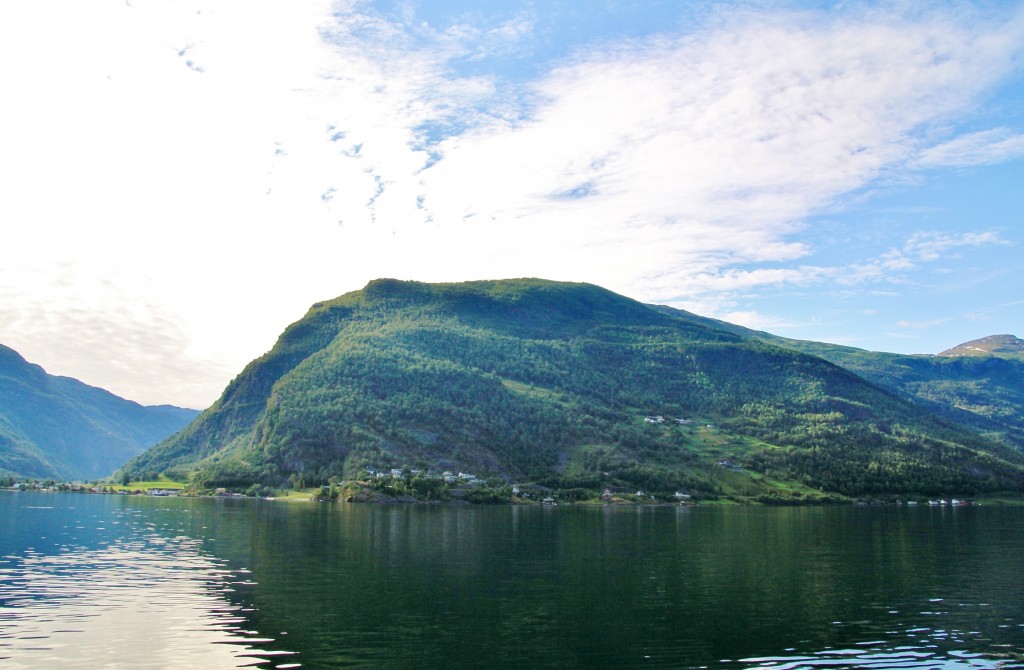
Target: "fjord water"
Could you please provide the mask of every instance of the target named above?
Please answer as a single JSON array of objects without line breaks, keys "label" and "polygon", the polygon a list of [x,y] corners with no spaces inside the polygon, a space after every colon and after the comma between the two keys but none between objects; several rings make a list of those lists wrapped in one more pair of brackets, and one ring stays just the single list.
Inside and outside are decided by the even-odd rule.
[{"label": "fjord water", "polygon": [[0,667],[203,668],[271,667],[336,668],[1024,668],[1024,507],[610,508],[416,505],[398,506],[294,504],[251,500],[128,497],[0,492]]}]

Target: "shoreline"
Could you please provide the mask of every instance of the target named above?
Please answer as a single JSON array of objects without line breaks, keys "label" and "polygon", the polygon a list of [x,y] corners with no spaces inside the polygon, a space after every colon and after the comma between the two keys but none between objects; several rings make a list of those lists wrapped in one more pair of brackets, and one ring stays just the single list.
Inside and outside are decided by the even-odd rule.
[{"label": "shoreline", "polygon": [[141,490],[130,491],[126,490],[100,491],[81,489],[28,488],[0,487],[0,492],[21,493],[65,493],[95,495],[114,495],[153,498],[202,498],[244,500],[263,500],[271,502],[370,505],[442,505],[557,507],[621,508],[653,507],[711,507],[734,506],[767,507],[823,507],[842,506],[865,507],[921,507],[925,508],[994,507],[1024,507],[1024,498],[1000,496],[995,497],[953,498],[946,497],[925,502],[914,500],[851,499],[827,501],[773,501],[724,499],[680,502],[660,501],[635,501],[620,499],[612,501],[589,500],[545,502],[521,498],[481,502],[473,501],[458,497],[442,500],[419,499],[411,497],[374,496],[355,499],[351,496],[344,499],[319,498],[311,492],[307,495],[265,496],[248,496],[238,493],[151,493]]}]

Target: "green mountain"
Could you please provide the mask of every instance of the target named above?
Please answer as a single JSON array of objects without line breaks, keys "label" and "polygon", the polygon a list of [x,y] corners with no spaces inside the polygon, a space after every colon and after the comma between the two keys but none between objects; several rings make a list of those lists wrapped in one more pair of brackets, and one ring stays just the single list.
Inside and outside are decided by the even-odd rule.
[{"label": "green mountain", "polygon": [[751,338],[822,358],[842,367],[947,420],[1024,453],[1024,364],[1023,341],[1011,335],[995,335],[959,345],[936,355],[906,355],[868,351],[852,347],[785,338],[698,316],[663,306],[659,310],[693,322],[721,328],[745,338]]},{"label": "green mountain", "polygon": [[180,429],[197,415],[198,411],[170,406],[143,406],[71,378],[49,375],[41,367],[28,363],[13,349],[0,345],[0,476],[68,480],[92,480],[108,476],[128,459]]},{"label": "green mountain", "polygon": [[611,488],[666,492],[686,490],[697,496],[809,498],[822,492],[853,495],[899,493],[926,495],[1024,490],[1024,455],[936,416],[826,360],[733,332],[683,312],[648,306],[591,285],[525,279],[438,285],[378,279],[360,290],[313,306],[304,318],[288,327],[270,352],[249,364],[228,386],[219,400],[185,429],[127,463],[122,474],[139,479],[161,472],[190,476],[198,486],[310,484],[360,475],[367,466],[462,471],[520,482],[530,481],[565,490]]},{"label": "green mountain", "polygon": [[792,345],[799,350],[830,360],[952,422],[1024,453],[1024,360],[991,356],[913,356],[878,353],[818,344]]}]

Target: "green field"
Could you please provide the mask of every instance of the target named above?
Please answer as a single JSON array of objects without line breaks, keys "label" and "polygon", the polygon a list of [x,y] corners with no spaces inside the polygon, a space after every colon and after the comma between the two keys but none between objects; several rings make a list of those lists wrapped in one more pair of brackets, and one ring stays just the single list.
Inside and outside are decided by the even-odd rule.
[{"label": "green field", "polygon": [[182,490],[186,488],[187,483],[174,481],[163,476],[156,480],[132,482],[126,485],[119,484],[113,485],[107,485],[115,491],[148,491],[152,489]]}]

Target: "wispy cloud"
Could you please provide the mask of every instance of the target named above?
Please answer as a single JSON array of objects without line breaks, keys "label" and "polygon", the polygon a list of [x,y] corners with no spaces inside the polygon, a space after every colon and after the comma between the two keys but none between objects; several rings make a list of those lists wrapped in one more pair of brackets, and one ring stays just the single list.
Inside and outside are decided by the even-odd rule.
[{"label": "wispy cloud", "polygon": [[948,317],[944,317],[927,321],[917,321],[901,320],[896,323],[900,328],[916,330],[924,330],[938,327],[949,322],[951,319]]},{"label": "wispy cloud", "polygon": [[[999,312],[1010,311],[1006,308],[1017,308],[1024,306],[1024,299],[980,307],[971,310],[962,316],[969,321],[983,321],[988,319],[994,314]],[[1016,312],[1020,312],[1019,308]]]},{"label": "wispy cloud", "polygon": [[842,285],[852,285],[881,282],[898,283],[906,282],[909,273],[924,264],[957,257],[962,249],[976,248],[995,245],[1004,245],[1008,243],[991,230],[986,232],[954,234],[935,232],[919,232],[910,237],[902,247],[889,250],[876,258],[843,268],[836,281]]},{"label": "wispy cloud", "polygon": [[[869,289],[874,294],[879,286],[904,286],[911,283],[915,272],[927,264],[940,269],[943,261],[957,260],[965,250],[1009,244],[993,232],[952,234],[932,231],[923,231],[914,234],[900,247],[890,249],[874,258],[843,265],[826,266],[804,265],[780,268],[762,268],[749,270],[726,268],[715,272],[695,273],[679,282],[680,293],[668,302],[701,313],[714,314],[723,319],[746,318],[744,311],[727,311],[741,298],[765,291],[795,289],[814,286],[838,293]],[[768,323],[771,317],[759,315],[760,323]],[[735,321],[746,326],[748,321]],[[890,291],[886,295],[897,295]]]},{"label": "wispy cloud", "polygon": [[[529,243],[548,265],[600,270],[603,279],[618,288],[649,296],[669,296],[688,284],[715,275],[722,284],[759,274],[808,278],[821,272],[812,268],[772,271],[724,270],[751,263],[791,261],[808,253],[806,245],[793,239],[805,216],[913,158],[925,140],[925,129],[968,105],[1007,69],[1023,34],[1020,23],[982,29],[939,13],[912,19],[878,12],[851,16],[745,14],[706,34],[626,43],[585,52],[529,87],[530,106],[508,114],[483,89],[462,107],[474,110],[433,147],[434,157],[410,185],[402,176],[386,182],[388,211],[376,211],[376,219],[404,229],[424,220],[439,226],[437,236],[454,235],[444,245],[460,252],[518,235],[528,240],[545,239],[552,254]],[[630,271],[609,274],[608,255],[621,256],[624,250],[639,260]],[[521,256],[488,256],[488,267],[514,273]],[[445,77],[444,67],[434,61],[434,75]],[[418,213],[408,206],[416,198]]]},{"label": "wispy cloud", "polygon": [[943,167],[947,166],[960,167],[1000,163],[1024,157],[1024,134],[1016,134],[1004,127],[967,134],[925,150],[916,163],[922,167]]},{"label": "wispy cloud", "polygon": [[902,251],[905,256],[921,261],[933,261],[941,258],[953,249],[978,247],[1008,244],[995,233],[989,232],[953,234],[930,232],[917,233],[909,239]]},{"label": "wispy cloud", "polygon": [[792,322],[778,317],[763,314],[756,311],[733,311],[725,313],[721,316],[722,320],[756,330],[769,331],[776,332],[793,326]]}]

